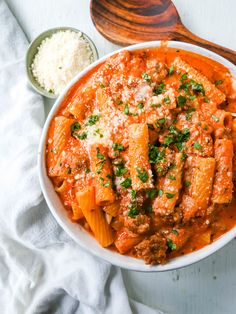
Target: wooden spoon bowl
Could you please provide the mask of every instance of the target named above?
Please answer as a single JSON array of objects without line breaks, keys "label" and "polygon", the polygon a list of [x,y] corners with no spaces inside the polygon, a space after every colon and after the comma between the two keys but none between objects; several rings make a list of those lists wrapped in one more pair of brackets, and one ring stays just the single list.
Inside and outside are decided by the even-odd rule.
[{"label": "wooden spoon bowl", "polygon": [[185,42],[197,45],[210,50],[224,57],[236,65],[236,52],[203,39],[190,32],[183,24],[175,7],[171,0],[101,0],[91,0],[90,7],[91,15],[94,25],[103,36],[113,43],[121,45],[128,45],[147,41],[158,40],[172,40]]}]

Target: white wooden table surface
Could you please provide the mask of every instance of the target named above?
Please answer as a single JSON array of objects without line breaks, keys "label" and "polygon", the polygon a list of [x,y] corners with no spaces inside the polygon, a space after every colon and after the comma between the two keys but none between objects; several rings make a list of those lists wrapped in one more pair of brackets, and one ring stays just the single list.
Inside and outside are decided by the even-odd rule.
[{"label": "white wooden table surface", "polygon": [[[155,308],[163,309],[166,313],[183,314],[236,314],[236,240],[210,257],[196,264],[180,270],[162,273],[140,273],[129,271],[123,271],[124,279],[129,295],[133,298]],[[108,42],[97,32],[92,23],[89,14],[89,0],[6,0],[25,32],[30,41],[39,33],[49,28],[57,26],[73,26],[82,30],[92,38],[98,48],[100,57],[119,47]],[[236,0],[173,0],[186,26],[196,34],[212,41],[236,50]],[[51,107],[52,101],[45,100],[45,109],[46,115]]]}]

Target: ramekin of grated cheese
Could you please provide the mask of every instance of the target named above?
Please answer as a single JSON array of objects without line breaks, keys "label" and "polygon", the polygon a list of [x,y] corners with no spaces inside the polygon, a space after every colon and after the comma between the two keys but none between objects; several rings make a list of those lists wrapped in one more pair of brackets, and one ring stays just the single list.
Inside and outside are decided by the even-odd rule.
[{"label": "ramekin of grated cheese", "polygon": [[74,28],[66,27],[61,27],[59,28],[54,28],[41,33],[36,39],[32,41],[27,51],[26,58],[26,72],[31,86],[39,93],[49,98],[56,98],[70,81],[81,71],[93,62],[98,59],[98,52],[92,40],[84,33]]}]

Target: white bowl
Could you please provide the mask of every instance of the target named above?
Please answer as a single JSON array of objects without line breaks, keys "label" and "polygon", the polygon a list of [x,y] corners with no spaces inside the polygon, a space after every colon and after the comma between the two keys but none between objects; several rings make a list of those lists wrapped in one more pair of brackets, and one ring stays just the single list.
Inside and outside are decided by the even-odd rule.
[{"label": "white bowl", "polygon": [[[71,81],[58,98],[53,107],[48,117],[44,126],[39,147],[38,163],[39,167],[39,177],[42,190],[47,203],[54,217],[65,231],[82,247],[93,254],[113,264],[126,269],[151,272],[172,270],[186,266],[201,260],[205,258],[221,248],[236,236],[236,227],[235,227],[223,235],[217,240],[211,244],[199,250],[189,254],[171,259],[167,264],[154,266],[146,265],[143,260],[132,258],[101,247],[94,237],[87,232],[78,224],[71,222],[67,216],[64,208],[56,192],[55,192],[52,184],[46,173],[45,156],[45,147],[48,128],[52,119],[56,113],[66,93],[71,87],[76,82],[95,66],[99,64],[112,55],[123,50],[130,50],[130,51],[142,48],[147,48],[160,46],[160,41],[154,41],[134,45],[120,49],[98,60],[81,72]],[[167,47],[178,48],[197,53],[210,58],[226,66],[230,71],[235,78],[236,76],[236,67],[226,59],[212,52],[194,45],[180,42],[174,42],[170,41]]]}]

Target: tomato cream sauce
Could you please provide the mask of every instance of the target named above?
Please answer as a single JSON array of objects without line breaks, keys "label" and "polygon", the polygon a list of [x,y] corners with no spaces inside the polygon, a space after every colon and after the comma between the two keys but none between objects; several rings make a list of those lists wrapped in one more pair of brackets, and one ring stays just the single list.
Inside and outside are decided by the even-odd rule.
[{"label": "tomato cream sauce", "polygon": [[101,211],[107,222],[112,241],[100,244],[121,253],[144,259],[146,263],[152,264],[163,263],[173,257],[189,253],[211,243],[235,226],[236,222],[236,205],[233,196],[233,179],[235,175],[235,162],[232,157],[235,147],[236,125],[229,112],[236,112],[236,95],[231,74],[227,68],[218,62],[191,52],[162,46],[158,48],[143,49],[130,52],[124,51],[111,57],[95,67],[74,84],[66,94],[49,128],[46,151],[47,171],[71,220],[82,225],[99,239],[83,206],[80,193],[90,188],[90,195],[95,195],[96,210]]}]

